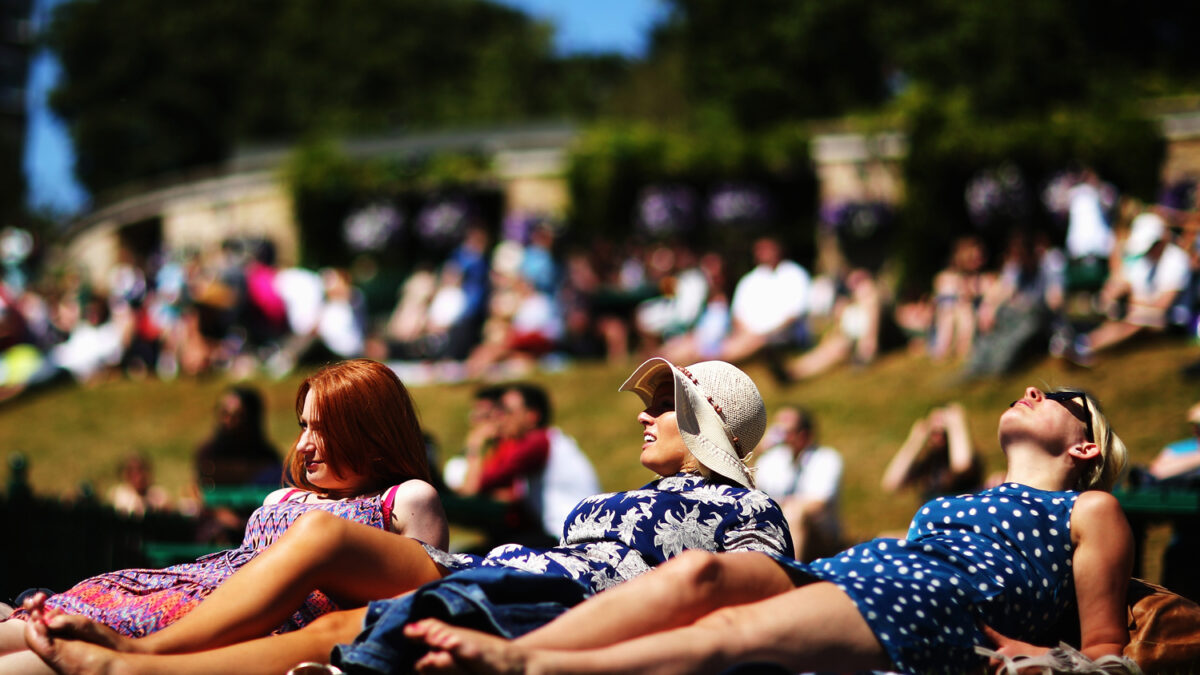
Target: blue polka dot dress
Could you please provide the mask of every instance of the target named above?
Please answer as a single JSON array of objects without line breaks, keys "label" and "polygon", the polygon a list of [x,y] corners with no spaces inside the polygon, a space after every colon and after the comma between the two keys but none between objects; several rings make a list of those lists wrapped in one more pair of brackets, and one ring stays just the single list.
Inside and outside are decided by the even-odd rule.
[{"label": "blue polka dot dress", "polygon": [[806,564],[780,559],[781,564],[821,580],[833,582],[851,597],[898,670],[908,673],[961,673],[980,668],[986,661],[974,653],[974,645],[992,646],[978,626],[982,622],[1011,637],[1037,644],[1054,644],[1049,632],[1075,601],[1071,561],[1070,515],[1078,493],[1042,491],[1011,482],[979,493],[934,499],[923,506],[913,519],[906,539],[875,539],[831,557]]}]

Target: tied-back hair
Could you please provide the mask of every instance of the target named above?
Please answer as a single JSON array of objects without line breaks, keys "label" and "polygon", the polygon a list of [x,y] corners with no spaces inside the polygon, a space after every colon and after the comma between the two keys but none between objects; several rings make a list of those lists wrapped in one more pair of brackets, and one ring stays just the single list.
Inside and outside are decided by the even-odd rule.
[{"label": "tied-back hair", "polygon": [[1110,491],[1126,469],[1128,461],[1127,448],[1112,428],[1096,399],[1089,394],[1085,393],[1091,417],[1094,441],[1100,450],[1099,457],[1082,471],[1075,487],[1081,491],[1090,489]]},{"label": "tied-back hair", "polygon": [[[354,359],[326,366],[306,379],[299,387],[295,405],[297,420],[301,417],[307,395],[313,394],[313,418],[308,422],[317,428],[323,438],[325,460],[333,472],[340,476],[350,470],[368,478],[365,490],[378,489],[414,478],[430,481],[431,475],[418,416],[408,391],[394,372],[385,365],[366,359]],[[305,458],[293,443],[286,462],[288,483],[313,492],[324,491],[307,481],[304,467]]]}]

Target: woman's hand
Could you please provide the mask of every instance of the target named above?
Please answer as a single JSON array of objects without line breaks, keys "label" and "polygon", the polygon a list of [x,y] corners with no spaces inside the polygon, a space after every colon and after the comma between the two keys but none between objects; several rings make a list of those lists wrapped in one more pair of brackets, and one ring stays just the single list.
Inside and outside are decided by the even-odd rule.
[{"label": "woman's hand", "polygon": [[[1012,658],[1020,656],[1035,656],[1047,653],[1050,648],[1038,646],[1008,637],[985,624],[980,624],[980,628],[984,633],[996,646],[995,651],[1005,656]],[[991,665],[995,666],[1003,662],[997,659],[992,659]]]},{"label": "woman's hand", "polygon": [[[980,624],[980,628],[984,633],[996,646],[995,652],[1012,660],[1021,656],[1038,656],[1051,651],[1046,647],[1041,647],[1028,643],[1010,638],[1006,636],[985,624]],[[999,658],[993,657],[989,659],[989,668],[996,673],[1004,673],[1005,661]],[[1031,673],[1038,673],[1042,671],[1042,666],[1032,666],[1027,670]]]}]

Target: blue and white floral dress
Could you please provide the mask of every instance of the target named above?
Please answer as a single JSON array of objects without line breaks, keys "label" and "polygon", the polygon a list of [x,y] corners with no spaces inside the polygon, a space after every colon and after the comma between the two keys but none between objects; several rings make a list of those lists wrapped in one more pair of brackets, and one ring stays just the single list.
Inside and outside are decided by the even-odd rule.
[{"label": "blue and white floral dress", "polygon": [[682,473],[654,481],[637,490],[595,495],[582,500],[567,517],[559,546],[545,550],[512,544],[499,546],[483,557],[466,554],[448,554],[426,546],[433,559],[453,572],[474,567],[506,567],[535,573],[570,577],[597,592],[640,575],[686,549],[714,551],[757,551],[790,558],[793,547],[786,521],[776,502],[761,491],[711,482],[700,476]]},{"label": "blue and white floral dress", "polygon": [[567,517],[560,545],[545,550],[509,544],[495,548],[484,557],[447,553],[425,546],[432,558],[451,572],[444,578],[425,585],[411,594],[370,603],[360,635],[349,645],[338,645],[332,655],[333,663],[350,672],[379,673],[409,672],[425,648],[404,636],[404,625],[427,616],[512,639],[545,624],[593,594],[639,575],[687,549],[764,552],[778,558],[791,557],[793,546],[784,516],[776,503],[763,492],[711,482],[699,476],[683,473],[656,480],[637,490],[596,495],[582,500]]},{"label": "blue and white floral dress", "polygon": [[923,506],[913,518],[906,539],[877,539],[853,547],[838,555],[806,564],[780,559],[787,567],[820,580],[833,582],[850,596],[898,670],[908,673],[961,673],[979,670],[987,661],[973,652],[975,645],[993,647],[979,627],[983,623],[1013,638],[1037,644],[1053,644],[1052,628],[1075,606],[1070,518],[1078,493],[1043,491],[1011,482],[979,493],[934,499]]}]

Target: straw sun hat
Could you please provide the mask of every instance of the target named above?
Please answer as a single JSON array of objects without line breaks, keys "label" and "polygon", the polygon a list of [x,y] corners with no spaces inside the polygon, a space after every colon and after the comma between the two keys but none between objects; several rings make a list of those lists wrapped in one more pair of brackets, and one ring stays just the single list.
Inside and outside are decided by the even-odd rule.
[{"label": "straw sun hat", "polygon": [[742,371],[729,363],[718,361],[701,362],[687,367],[678,367],[661,358],[652,358],[643,363],[625,382],[619,390],[637,393],[647,405],[651,404],[655,388],[668,373],[673,380],[677,423],[685,445],[696,460],[712,471],[748,488],[755,486],[744,460],[747,454],[757,446],[765,431],[767,418],[764,402],[754,382]]}]

